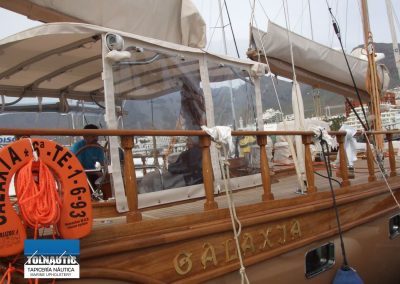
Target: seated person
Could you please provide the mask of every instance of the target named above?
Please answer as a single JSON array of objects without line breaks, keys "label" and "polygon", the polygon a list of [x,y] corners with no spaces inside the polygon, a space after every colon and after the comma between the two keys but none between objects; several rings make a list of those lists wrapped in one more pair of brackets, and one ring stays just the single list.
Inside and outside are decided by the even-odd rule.
[{"label": "seated person", "polygon": [[[75,155],[78,153],[77,157],[81,164],[85,170],[90,170],[95,169],[96,162],[103,164],[105,159],[103,150],[100,144],[98,144],[98,137],[95,135],[84,135],[82,140],[78,141],[72,145],[70,151]],[[102,174],[99,173],[87,173],[89,180],[93,187],[94,187],[96,179]],[[99,129],[95,124],[89,124],[84,127],[84,129]],[[93,145],[93,147],[89,147],[81,151],[78,151],[87,145]]]},{"label": "seated person", "polygon": [[175,188],[180,187],[202,183],[203,182],[202,169],[202,152],[200,148],[190,137],[187,142],[187,150],[181,152],[175,162],[169,164],[167,171],[160,169],[145,175],[139,186],[139,193],[144,193],[158,191],[165,189]]}]

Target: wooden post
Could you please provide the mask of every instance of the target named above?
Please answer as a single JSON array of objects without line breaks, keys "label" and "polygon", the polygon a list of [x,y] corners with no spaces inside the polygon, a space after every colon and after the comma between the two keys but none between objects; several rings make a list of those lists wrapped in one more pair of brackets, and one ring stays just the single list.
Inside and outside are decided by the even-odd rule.
[{"label": "wooden post", "polygon": [[310,146],[312,143],[312,139],[311,135],[302,135],[302,141],[305,146],[305,155],[304,159],[305,163],[305,167],[307,182],[307,190],[308,194],[315,193],[316,193],[317,189],[315,185],[314,174],[313,164],[312,159]]},{"label": "wooden post", "polygon": [[259,135],[261,136],[257,136],[257,142],[260,148],[260,163],[261,175],[264,193],[263,192],[262,199],[264,201],[272,200],[275,198],[274,197],[271,191],[271,186],[270,171],[268,162],[267,151],[266,153],[267,137],[264,135]]},{"label": "wooden post", "polygon": [[392,133],[387,133],[386,135],[388,143],[390,169],[390,176],[393,177],[397,175],[396,170],[396,165],[395,154],[393,146],[393,141],[392,143],[393,137]]},{"label": "wooden post", "polygon": [[[371,182],[376,180],[376,178],[374,170],[374,162],[373,155],[371,147],[369,143],[367,143],[369,141],[366,141],[367,154],[367,162],[369,175],[368,177],[368,181]],[[368,135],[368,140],[371,141],[371,135]]]},{"label": "wooden post", "polygon": [[[347,158],[344,146],[345,135],[337,135],[337,141],[339,145],[340,168],[340,176],[342,177],[342,181],[341,186],[342,187],[350,186],[347,163]],[[329,160],[329,156],[328,158],[328,162],[330,162]]]},{"label": "wooden post", "polygon": [[214,184],[212,167],[211,160],[210,148],[211,142],[211,138],[208,136],[200,136],[200,143],[202,147],[202,170],[204,187],[205,189],[206,201],[204,205],[204,209],[207,210],[218,209],[218,204],[214,200]]},{"label": "wooden post", "polygon": [[133,145],[134,147],[133,137],[129,136],[123,136],[121,139],[121,144],[124,150],[124,177],[125,195],[126,193],[129,208],[129,212],[127,215],[127,222],[131,222],[138,221],[142,220],[142,215],[138,208],[138,196],[137,187],[136,176],[133,157],[132,151]]}]

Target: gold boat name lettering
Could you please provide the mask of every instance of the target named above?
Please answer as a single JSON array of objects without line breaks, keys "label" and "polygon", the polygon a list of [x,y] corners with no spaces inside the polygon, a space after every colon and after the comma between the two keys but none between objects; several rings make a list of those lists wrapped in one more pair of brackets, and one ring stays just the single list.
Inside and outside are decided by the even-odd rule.
[{"label": "gold boat name lettering", "polygon": [[[259,231],[250,233],[250,232],[243,233],[240,241],[239,242],[240,249],[244,256],[255,253],[257,250],[261,251],[272,248],[276,244],[281,245],[285,245],[288,240],[288,234],[291,241],[302,237],[300,222],[295,219],[290,222],[290,229],[288,232],[286,224],[279,224],[273,227],[267,227]],[[181,251],[174,258],[173,262],[176,272],[180,275],[186,275],[192,270],[193,264],[192,258],[193,253],[185,251]],[[204,269],[210,266],[217,266],[218,264],[216,249],[210,242],[205,242],[202,247],[202,252],[200,258],[201,263]],[[237,247],[234,239],[227,239],[222,243],[225,253],[225,263],[238,259]],[[271,235],[274,231],[278,237],[279,236],[275,243],[271,239]],[[255,236],[261,236],[263,240],[260,244],[255,241]]]}]

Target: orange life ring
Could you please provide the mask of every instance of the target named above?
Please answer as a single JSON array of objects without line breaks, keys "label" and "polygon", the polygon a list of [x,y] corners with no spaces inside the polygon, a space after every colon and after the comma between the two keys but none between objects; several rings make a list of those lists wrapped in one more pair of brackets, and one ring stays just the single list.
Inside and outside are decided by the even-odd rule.
[{"label": "orange life ring", "polygon": [[12,178],[19,169],[33,159],[32,146],[39,155],[39,159],[47,165],[54,173],[61,186],[62,193],[62,209],[60,219],[57,224],[57,228],[62,238],[69,239],[75,239],[84,237],[90,233],[93,219],[92,215],[91,196],[85,173],[78,159],[66,148],[50,140],[40,139],[32,138],[34,139],[21,139],[5,147],[0,150],[0,242],[2,245],[0,252],[0,257],[10,256],[22,252],[26,234],[24,226],[21,220],[13,208],[9,198],[9,186]]}]

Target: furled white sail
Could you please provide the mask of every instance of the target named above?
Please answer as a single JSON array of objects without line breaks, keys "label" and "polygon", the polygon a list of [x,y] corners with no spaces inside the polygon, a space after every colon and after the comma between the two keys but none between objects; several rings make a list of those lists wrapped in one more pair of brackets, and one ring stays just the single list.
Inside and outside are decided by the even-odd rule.
[{"label": "furled white sail", "polygon": [[115,0],[111,1],[107,0],[87,0],[83,1],[79,0],[27,0],[25,1],[0,1],[0,7],[2,7],[27,16],[32,19],[44,22],[81,22],[93,24],[139,35],[194,47],[204,47],[206,43],[206,26],[204,21],[194,4],[189,0]]},{"label": "furled white sail", "polygon": [[[345,96],[351,97],[355,97],[352,81],[344,58],[342,52],[328,47],[289,31],[269,21],[267,33],[252,27],[252,41],[255,48],[262,54],[265,52],[272,72],[288,78],[293,78],[291,63],[290,48],[287,38],[289,32],[292,43],[295,61],[296,75],[298,81],[306,83],[316,87],[332,91]],[[366,77],[368,65],[367,61],[348,55],[348,60],[358,88],[365,100],[369,98],[367,92],[366,81]],[[380,89],[386,89],[389,83],[389,75],[385,66],[380,64],[377,67],[381,85]]]}]

